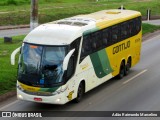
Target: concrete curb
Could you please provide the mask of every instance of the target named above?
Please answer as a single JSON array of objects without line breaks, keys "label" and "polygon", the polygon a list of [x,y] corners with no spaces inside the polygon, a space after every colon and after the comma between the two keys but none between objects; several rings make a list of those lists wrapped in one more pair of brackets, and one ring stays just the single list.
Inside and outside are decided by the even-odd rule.
[{"label": "concrete curb", "polygon": [[154,37],[155,36],[160,34],[160,30],[156,30],[158,31],[154,31],[154,32],[143,35],[142,40],[144,41]]},{"label": "concrete curb", "polygon": [[12,91],[8,92],[2,95],[0,95],[0,102],[4,101],[16,95],[16,91]]},{"label": "concrete curb", "polygon": [[31,26],[29,25],[19,25],[17,26],[0,26],[0,30],[4,30],[15,29],[25,28],[29,28]]}]

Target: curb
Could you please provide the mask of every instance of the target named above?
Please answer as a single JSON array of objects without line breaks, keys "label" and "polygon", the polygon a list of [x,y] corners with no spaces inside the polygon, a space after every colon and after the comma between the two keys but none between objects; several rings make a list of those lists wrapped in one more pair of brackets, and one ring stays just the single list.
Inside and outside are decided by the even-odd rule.
[{"label": "curb", "polygon": [[151,33],[148,33],[142,36],[142,42],[151,38],[155,36],[160,34],[160,30],[157,30]]},{"label": "curb", "polygon": [[14,90],[15,91],[11,91],[6,93],[2,95],[0,95],[0,102],[4,101],[16,95],[16,91]]},{"label": "curb", "polygon": [[0,30],[4,30],[15,29],[26,28],[30,28],[30,25],[21,25],[17,26],[0,26]]}]

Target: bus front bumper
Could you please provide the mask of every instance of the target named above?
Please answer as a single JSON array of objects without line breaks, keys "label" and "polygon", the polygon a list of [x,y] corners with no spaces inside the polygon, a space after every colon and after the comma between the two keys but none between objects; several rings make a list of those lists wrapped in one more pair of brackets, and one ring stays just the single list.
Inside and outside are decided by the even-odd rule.
[{"label": "bus front bumper", "polygon": [[17,98],[20,100],[32,101],[33,102],[41,103],[56,104],[65,104],[67,101],[65,95],[65,93],[61,93],[56,95],[50,96],[41,96],[31,95],[26,93],[22,91],[17,88]]}]

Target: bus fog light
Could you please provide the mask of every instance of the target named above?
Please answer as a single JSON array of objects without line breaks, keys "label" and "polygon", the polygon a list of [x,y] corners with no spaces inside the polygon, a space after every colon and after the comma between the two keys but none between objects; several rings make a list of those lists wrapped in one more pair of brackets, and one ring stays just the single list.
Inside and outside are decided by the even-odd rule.
[{"label": "bus fog light", "polygon": [[17,94],[18,99],[23,99],[23,96],[19,94],[18,96]]},{"label": "bus fog light", "polygon": [[55,102],[60,102],[62,100],[59,98],[55,100],[57,101]]}]

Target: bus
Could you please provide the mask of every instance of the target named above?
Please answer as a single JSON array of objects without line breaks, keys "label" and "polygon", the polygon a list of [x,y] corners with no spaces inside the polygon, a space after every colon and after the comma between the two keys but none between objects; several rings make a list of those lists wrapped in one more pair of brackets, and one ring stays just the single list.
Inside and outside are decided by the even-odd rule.
[{"label": "bus", "polygon": [[122,78],[129,73],[130,68],[137,64],[139,62],[140,58],[142,35],[141,18],[141,13],[137,11],[129,10],[109,9],[111,10],[104,10],[89,14],[83,15],[79,15],[68,18],[63,19],[40,25],[29,33],[24,39],[21,47],[17,48],[11,55],[11,63],[15,65],[15,55],[20,51],[18,66],[17,89],[17,98],[21,100],[31,101],[40,103],[59,104],[64,104],[74,99],[76,102],[80,102],[84,94],[94,88],[116,76]]}]

